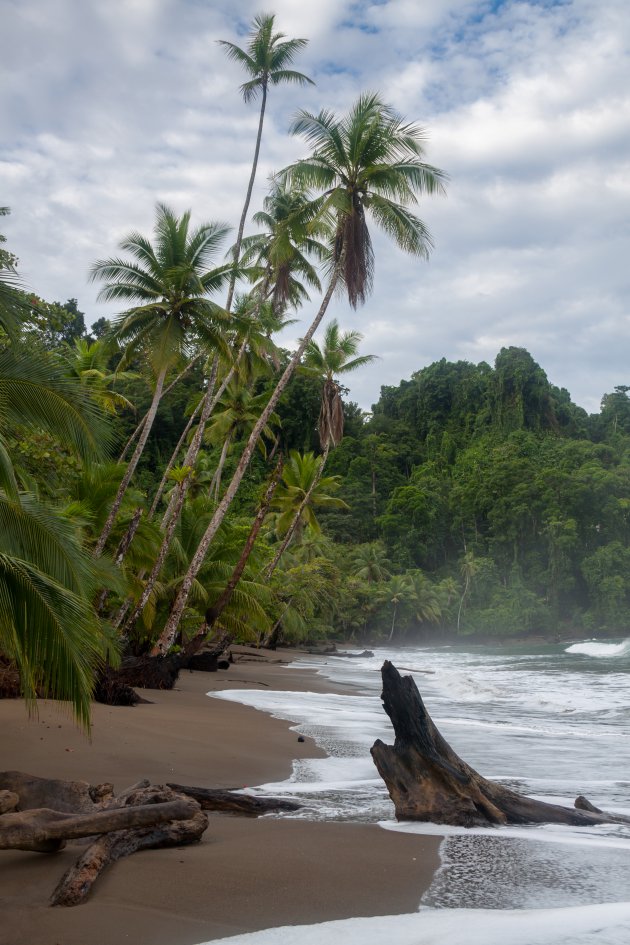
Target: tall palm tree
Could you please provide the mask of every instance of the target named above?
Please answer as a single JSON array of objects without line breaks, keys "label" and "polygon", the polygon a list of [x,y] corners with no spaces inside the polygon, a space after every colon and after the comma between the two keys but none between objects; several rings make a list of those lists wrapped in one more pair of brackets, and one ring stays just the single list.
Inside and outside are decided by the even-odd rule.
[{"label": "tall palm tree", "polygon": [[216,350],[226,347],[222,333],[229,322],[229,316],[208,297],[223,286],[230,276],[231,266],[208,267],[228,231],[227,227],[214,222],[204,223],[191,231],[189,210],[179,217],[166,205],[157,204],[153,243],[138,232],[131,232],[119,245],[131,258],[113,258],[95,263],[91,271],[91,279],[105,281],[98,298],[106,301],[121,300],[140,303],[127,311],[114,322],[113,335],[125,349],[126,361],[137,355],[148,361],[155,378],[154,391],[150,409],[95,550],[95,555],[102,553],[124,496],[144,449],[161,400],[168,371],[191,353],[195,344]]},{"label": "tall palm tree", "polygon": [[[257,136],[252,167],[246,197],[239,224],[233,255],[235,265],[239,261],[242,239],[257,170],[267,99],[269,87],[285,83],[292,83],[300,85],[313,84],[311,79],[301,73],[289,69],[296,56],[309,42],[305,39],[287,39],[283,33],[274,32],[275,14],[260,14],[254,18],[246,50],[224,39],[218,42],[224,47],[229,58],[243,67],[249,78],[240,88],[245,104],[253,101],[260,95],[261,103]],[[236,277],[235,272],[230,281],[226,309],[230,312]]]},{"label": "tall palm tree", "polygon": [[481,569],[481,564],[475,555],[473,551],[466,551],[460,562],[460,572],[464,580],[464,585],[458,609],[457,620],[457,630],[459,633],[461,622],[461,618],[465,600],[469,592],[472,582]]},{"label": "tall palm tree", "polygon": [[445,174],[421,161],[423,134],[417,126],[404,123],[399,115],[376,96],[363,95],[345,118],[339,119],[325,111],[314,117],[303,111],[293,127],[294,132],[303,134],[316,146],[312,157],[291,166],[284,174],[289,183],[308,188],[325,189],[319,212],[335,216],[335,237],[332,269],[328,286],[316,315],[278,382],[245,447],[232,478],[191,562],[163,633],[164,652],[172,644],[191,587],[213,538],[233,501],[252,456],[260,434],[298,365],[309,342],[317,329],[340,282],[344,284],[351,304],[356,305],[364,299],[370,287],[371,251],[365,218],[367,210],[375,221],[400,247],[417,256],[426,257],[432,244],[425,225],[407,209],[407,204],[417,202],[416,192],[439,193],[443,191]]},{"label": "tall palm tree", "polygon": [[314,148],[312,155],[289,166],[281,176],[291,185],[322,192],[321,212],[332,212],[336,220],[334,261],[340,268],[350,304],[355,308],[364,302],[372,287],[374,260],[372,245],[367,223],[367,215],[404,250],[419,257],[427,258],[433,242],[424,223],[408,210],[408,206],[418,203],[417,194],[443,193],[446,177],[444,172],[424,162],[424,133],[419,126],[405,122],[399,114],[373,94],[363,94],[346,117],[339,119],[331,112],[323,110],[316,115],[301,110],[290,131],[304,137]]}]

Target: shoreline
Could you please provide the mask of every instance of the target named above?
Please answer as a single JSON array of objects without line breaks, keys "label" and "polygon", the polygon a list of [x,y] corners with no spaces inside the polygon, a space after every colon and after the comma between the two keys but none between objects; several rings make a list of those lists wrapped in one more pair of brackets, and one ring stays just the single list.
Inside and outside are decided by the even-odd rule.
[{"label": "shoreline", "polygon": [[[196,945],[232,935],[276,926],[305,924],[344,918],[414,912],[439,866],[440,838],[392,833],[372,824],[321,822],[266,817],[253,819],[214,814],[200,844],[179,849],[143,851],[121,861],[104,873],[86,904],[68,909],[48,907],[47,900],[65,870],[81,850],[74,842],[63,852],[51,856],[3,850],[0,856],[0,898],[3,918],[0,945],[160,945]],[[326,757],[310,738],[300,743],[289,723],[235,702],[206,697],[208,691],[245,688],[338,692],[355,691],[350,687],[338,686],[309,669],[286,668],[294,658],[307,659],[308,654],[283,650],[269,655],[235,646],[238,659],[227,672],[207,673],[184,671],[172,692],[142,691],[151,702],[131,708],[94,705],[92,742],[88,741],[56,705],[42,702],[38,720],[29,721],[23,703],[16,700],[0,700],[2,767],[49,777],[113,782],[117,791],[145,777],[158,784],[170,780],[207,787],[237,788],[288,778],[294,757]]]}]

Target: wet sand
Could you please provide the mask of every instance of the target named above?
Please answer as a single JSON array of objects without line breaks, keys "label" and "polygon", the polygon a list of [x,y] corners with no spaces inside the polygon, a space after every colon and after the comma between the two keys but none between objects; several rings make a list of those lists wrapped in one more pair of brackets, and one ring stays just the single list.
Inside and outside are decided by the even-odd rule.
[{"label": "wet sand", "polygon": [[[117,863],[99,879],[88,902],[75,908],[49,908],[47,901],[59,879],[82,849],[75,843],[55,855],[0,851],[0,945],[192,945],[257,929],[359,916],[414,912],[438,865],[438,838],[396,834],[368,824],[320,823],[266,817],[255,820],[214,814],[200,844],[179,849],[143,851]],[[117,791],[145,777],[158,784],[170,781],[206,787],[241,787],[288,778],[293,758],[323,756],[312,741],[299,742],[287,724],[246,706],[206,697],[206,691],[228,688],[332,691],[332,684],[312,672],[286,668],[291,652],[261,660],[256,652],[239,648],[240,660],[227,671],[213,674],[184,672],[173,692],[142,691],[151,704],[125,709],[94,705],[92,741],[88,741],[54,703],[40,703],[38,719],[29,720],[20,701],[0,701],[0,767],[49,777],[113,782]]]}]

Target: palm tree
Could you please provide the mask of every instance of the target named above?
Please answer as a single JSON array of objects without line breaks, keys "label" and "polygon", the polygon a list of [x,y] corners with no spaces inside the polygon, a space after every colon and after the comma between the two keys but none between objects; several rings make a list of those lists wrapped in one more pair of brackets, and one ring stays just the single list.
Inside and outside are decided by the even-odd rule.
[{"label": "palm tree", "polygon": [[[329,476],[322,478],[319,474],[322,460],[321,456],[317,457],[311,452],[302,454],[292,449],[289,456],[289,460],[285,465],[281,481],[271,506],[279,512],[274,527],[279,536],[286,535],[293,524],[296,509],[302,508],[302,514],[298,524],[298,531],[301,536],[307,528],[316,534],[320,534],[321,528],[316,516],[316,509],[348,508],[347,504],[341,499],[331,494],[337,491],[341,484],[341,476]],[[310,492],[310,500],[306,506],[302,507],[303,497]],[[311,485],[317,479],[317,486],[313,491]]]},{"label": "palm tree", "polygon": [[393,610],[391,628],[388,638],[388,642],[392,641],[395,631],[395,625],[398,607],[401,602],[410,599],[413,591],[411,583],[407,575],[393,575],[389,580],[386,592],[388,602],[392,604]]},{"label": "palm tree", "polygon": [[351,562],[353,575],[360,578],[370,584],[384,581],[391,577],[390,569],[391,565],[381,542],[373,542],[357,547]]},{"label": "palm tree", "polygon": [[[7,250],[0,248],[0,328],[4,330],[9,337],[13,338],[19,335],[21,321],[26,316],[28,309],[26,302],[19,291],[21,284],[16,268],[17,258]],[[7,207],[0,207],[0,217],[9,215],[11,210]],[[6,242],[6,237],[0,234],[0,244]]]},{"label": "palm tree", "polygon": [[7,436],[16,425],[49,433],[86,462],[103,457],[109,438],[98,409],[83,392],[78,382],[68,377],[61,362],[53,356],[37,354],[15,341],[0,353],[0,651],[17,665],[23,694],[31,703],[38,691],[71,702],[76,719],[88,729],[94,669],[105,652],[105,637],[90,602],[99,583],[108,580],[104,566],[94,563],[84,549],[74,523],[19,489],[19,474],[14,467],[7,445]]},{"label": "palm tree", "polygon": [[269,574],[271,574],[291,540],[293,534],[311,499],[311,495],[317,488],[328,458],[330,449],[340,443],[343,436],[344,419],[340,388],[335,378],[336,375],[350,372],[374,360],[375,356],[370,355],[351,358],[356,353],[363,336],[357,330],[340,333],[337,321],[333,320],[326,329],[322,348],[312,339],[307,345],[302,369],[305,373],[322,379],[322,398],[318,426],[320,441],[323,451],[317,474],[312,480],[309,490],[304,494],[301,504],[296,510],[294,519],[277,554],[269,567]]},{"label": "palm tree", "polygon": [[[226,51],[229,58],[243,67],[249,78],[240,89],[246,104],[260,96],[261,102],[258,130],[251,173],[233,252],[234,263],[238,264],[243,234],[257,169],[269,86],[290,83],[304,85],[313,82],[306,75],[286,68],[292,64],[296,56],[309,42],[305,39],[286,39],[285,34],[274,32],[275,14],[260,14],[254,18],[246,49],[242,49],[234,44],[224,40],[219,41]],[[230,312],[236,277],[235,271],[230,281],[226,309]]]},{"label": "palm tree", "polygon": [[[222,444],[221,452],[210,489],[216,501],[220,492],[221,479],[224,467],[231,444],[247,435],[255,423],[268,398],[266,394],[253,395],[247,387],[234,378],[230,382],[217,406],[221,408],[215,412],[213,419],[207,429],[207,438],[212,445]],[[275,413],[269,417],[269,422],[263,429],[258,444],[259,449],[266,457],[266,449],[264,439],[272,440],[274,436],[272,426],[279,425],[280,419]]]},{"label": "palm tree", "polygon": [[441,608],[439,595],[431,581],[420,571],[408,572],[411,588],[411,603],[415,619],[421,623],[426,622],[437,623],[441,616]]},{"label": "palm tree", "polygon": [[457,619],[457,631],[460,631],[461,617],[465,600],[469,592],[473,579],[479,572],[481,565],[473,551],[466,551],[460,562],[460,572],[464,580],[464,585],[459,605]]},{"label": "palm tree", "polygon": [[95,555],[102,553],[124,496],[143,451],[157,412],[168,371],[190,352],[195,343],[215,350],[225,348],[222,332],[229,320],[226,312],[208,298],[228,280],[231,270],[229,266],[207,268],[227,232],[227,227],[216,223],[204,223],[190,231],[190,210],[178,218],[172,210],[162,204],[157,204],[154,245],[138,232],[131,232],[119,245],[133,258],[113,258],[95,263],[91,271],[92,279],[106,281],[98,299],[140,302],[115,321],[112,333],[125,348],[127,361],[136,355],[148,360],[155,378],[154,392],[150,409],[95,550]]},{"label": "palm tree", "polygon": [[244,265],[256,265],[263,273],[256,288],[263,300],[270,295],[274,312],[282,312],[288,304],[296,308],[309,298],[304,283],[321,292],[321,286],[316,269],[308,257],[323,261],[327,256],[327,248],[320,238],[327,235],[328,229],[326,222],[318,216],[317,207],[305,192],[288,187],[277,179],[272,179],[272,189],[264,201],[264,210],[254,215],[253,220],[265,230],[242,240],[242,261]]},{"label": "palm tree", "polygon": [[416,192],[442,193],[445,174],[419,160],[423,153],[421,129],[406,123],[376,96],[363,95],[346,118],[338,119],[326,111],[315,117],[303,112],[292,128],[297,133],[303,133],[316,146],[312,158],[292,165],[284,174],[288,182],[305,188],[324,188],[324,200],[320,202],[319,211],[335,217],[335,239],[331,274],[328,286],[316,315],[280,378],[243,451],[232,478],[191,562],[163,633],[164,652],[171,645],[191,587],[214,535],[220,526],[237,492],[262,431],[300,361],[307,346],[322,320],[340,280],[345,286],[351,304],[356,305],[364,299],[370,287],[371,253],[364,212],[369,211],[378,225],[402,248],[417,256],[427,257],[431,243],[425,224],[408,211],[406,204],[416,202]]},{"label": "palm tree", "polygon": [[405,251],[426,259],[432,246],[431,238],[423,222],[408,210],[408,205],[417,203],[417,193],[443,193],[446,176],[442,171],[423,162],[425,133],[416,125],[407,123],[375,94],[363,94],[345,118],[339,119],[330,111],[321,111],[316,115],[301,110],[291,129],[292,133],[302,135],[315,148],[310,158],[296,162],[283,172],[282,179],[303,189],[322,191],[321,212],[334,214],[336,227],[333,258],[342,275],[350,303],[354,307],[364,302],[372,287],[374,258],[366,214]]}]

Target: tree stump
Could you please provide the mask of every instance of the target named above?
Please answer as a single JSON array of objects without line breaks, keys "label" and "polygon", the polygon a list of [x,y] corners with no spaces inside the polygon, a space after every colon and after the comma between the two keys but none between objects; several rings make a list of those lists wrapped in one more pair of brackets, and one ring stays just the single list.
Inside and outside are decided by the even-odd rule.
[{"label": "tree stump", "polygon": [[605,823],[627,823],[630,818],[599,811],[580,797],[578,810],[531,799],[486,779],[460,758],[443,738],[428,713],[412,676],[402,677],[391,662],[385,661],[382,668],[383,689],[382,696],[384,708],[394,726],[395,742],[393,748],[377,739],[371,750],[372,757],[394,803],[397,819],[470,827],[476,826],[554,823],[576,826],[589,826]]}]

